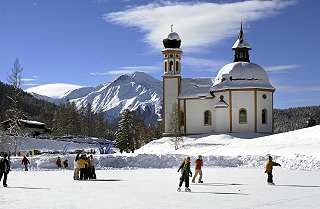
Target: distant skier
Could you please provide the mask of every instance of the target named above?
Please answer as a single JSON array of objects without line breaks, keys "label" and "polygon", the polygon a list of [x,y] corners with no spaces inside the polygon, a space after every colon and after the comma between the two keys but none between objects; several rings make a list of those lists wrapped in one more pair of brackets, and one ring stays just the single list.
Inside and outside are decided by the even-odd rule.
[{"label": "distant skier", "polygon": [[0,162],[0,182],[2,178],[3,175],[4,177],[3,182],[3,186],[6,187],[7,187],[7,176],[10,170],[10,167],[9,162],[7,158],[7,154],[6,152]]},{"label": "distant skier", "polygon": [[181,191],[181,187],[184,181],[185,183],[185,191],[187,192],[191,192],[191,189],[189,189],[189,174],[191,178],[192,177],[192,173],[190,169],[190,157],[187,157],[184,162],[185,163],[182,163],[178,170],[178,173],[182,168],[182,176],[180,178],[179,186],[177,190],[178,191],[180,192]]},{"label": "distant skier", "polygon": [[31,164],[30,163],[27,157],[25,155],[22,160],[22,165],[23,163],[25,167],[25,171],[28,171],[28,167],[27,164]]},{"label": "distant skier", "polygon": [[266,164],[265,174],[266,172],[268,175],[267,181],[269,185],[276,185],[273,182],[273,176],[272,174],[273,166],[281,166],[280,164],[272,161],[272,157],[270,156],[269,155],[269,159],[267,163]]},{"label": "distant skier", "polygon": [[199,177],[198,181],[199,183],[203,183],[202,178],[203,173],[202,172],[201,167],[203,166],[203,162],[202,157],[203,156],[199,155],[197,160],[195,162],[196,164],[195,169],[195,173],[192,179],[192,183],[195,183],[195,179],[198,174],[199,174]]}]

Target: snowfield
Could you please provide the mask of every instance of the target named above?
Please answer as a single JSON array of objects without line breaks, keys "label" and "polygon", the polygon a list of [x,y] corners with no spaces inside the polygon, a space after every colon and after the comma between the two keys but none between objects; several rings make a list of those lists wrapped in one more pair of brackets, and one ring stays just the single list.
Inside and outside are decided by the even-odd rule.
[{"label": "snowfield", "polygon": [[[0,187],[0,208],[57,208],[178,208],[182,207],[187,208],[315,208],[319,207],[320,185],[319,175],[320,167],[320,125],[286,133],[269,135],[254,133],[230,133],[206,135],[184,136],[184,142],[178,150],[174,150],[168,138],[164,138],[151,142],[133,153],[119,153],[103,155],[98,154],[94,155],[97,179],[89,181],[76,181],[72,179],[74,154],[68,154],[64,156],[56,154],[45,154],[29,157],[30,163],[28,172],[23,171],[21,163],[22,157],[11,157],[11,164],[12,170],[8,176],[8,188]],[[177,192],[180,174],[176,171],[185,156],[191,156],[192,173],[194,171],[194,161],[200,153],[203,157],[204,162],[203,173],[203,184],[197,184],[190,183],[191,193]],[[24,139],[21,150],[61,151],[67,142],[38,139]],[[266,182],[266,176],[264,168],[268,155],[272,155],[275,161],[283,166],[274,168],[274,176],[275,186],[268,186]],[[80,149],[89,151],[93,149],[98,150],[94,144],[80,144],[74,143],[69,147],[69,151]],[[58,156],[69,160],[69,169],[58,169],[54,163]]]}]

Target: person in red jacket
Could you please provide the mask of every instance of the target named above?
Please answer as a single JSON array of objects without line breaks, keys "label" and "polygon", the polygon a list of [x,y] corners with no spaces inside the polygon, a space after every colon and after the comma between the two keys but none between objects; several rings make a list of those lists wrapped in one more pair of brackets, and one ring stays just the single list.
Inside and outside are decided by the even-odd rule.
[{"label": "person in red jacket", "polygon": [[61,160],[59,156],[56,161],[56,163],[59,169],[60,167],[61,169]]},{"label": "person in red jacket", "polygon": [[22,165],[23,163],[25,167],[25,171],[29,171],[28,170],[27,164],[30,164],[29,160],[25,157],[27,156],[24,156],[22,160]]},{"label": "person in red jacket", "polygon": [[202,174],[202,169],[201,169],[203,165],[203,162],[202,157],[203,156],[199,155],[197,160],[195,162],[196,166],[195,167],[195,173],[192,179],[192,183],[195,183],[195,179],[198,174],[199,174],[199,177],[198,181],[199,183],[203,183],[202,178],[203,172]]}]

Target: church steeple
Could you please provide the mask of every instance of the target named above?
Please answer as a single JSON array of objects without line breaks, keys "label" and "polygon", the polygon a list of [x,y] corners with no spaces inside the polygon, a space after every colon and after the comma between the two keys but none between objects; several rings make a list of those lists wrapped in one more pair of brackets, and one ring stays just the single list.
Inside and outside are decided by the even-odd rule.
[{"label": "church steeple", "polygon": [[242,26],[242,20],[240,23],[241,26],[239,35],[237,40],[231,49],[235,51],[234,58],[234,62],[241,62],[239,61],[246,62],[250,62],[249,55],[249,50],[253,49],[250,46],[244,37]]}]

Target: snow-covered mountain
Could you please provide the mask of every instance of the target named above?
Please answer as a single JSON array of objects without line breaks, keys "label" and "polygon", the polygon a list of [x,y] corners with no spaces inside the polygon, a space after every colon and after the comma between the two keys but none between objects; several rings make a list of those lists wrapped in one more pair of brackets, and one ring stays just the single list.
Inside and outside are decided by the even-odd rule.
[{"label": "snow-covered mountain", "polygon": [[54,99],[33,93],[34,96],[39,99],[43,99],[57,104],[64,103],[68,101],[74,102],[79,109],[82,105],[86,106],[90,102],[94,113],[98,113],[101,108],[104,112],[106,121],[110,123],[117,122],[120,118],[123,110],[128,109],[136,112],[137,117],[144,116],[146,122],[156,122],[161,116],[162,102],[162,82],[143,72],[135,72],[130,76],[126,75],[122,75],[115,79],[114,81],[92,87],[85,87],[66,92],[64,95],[57,99]]}]

